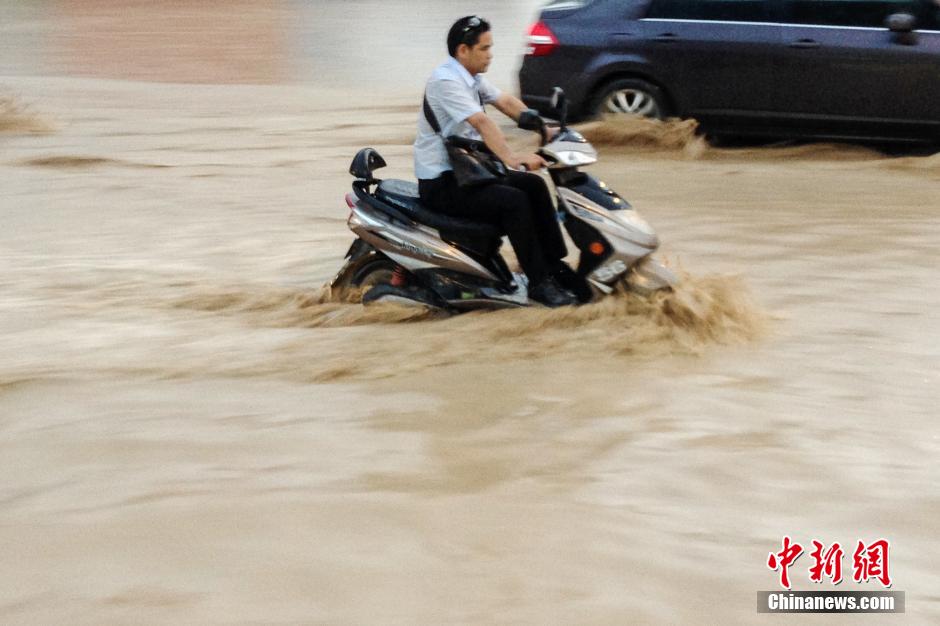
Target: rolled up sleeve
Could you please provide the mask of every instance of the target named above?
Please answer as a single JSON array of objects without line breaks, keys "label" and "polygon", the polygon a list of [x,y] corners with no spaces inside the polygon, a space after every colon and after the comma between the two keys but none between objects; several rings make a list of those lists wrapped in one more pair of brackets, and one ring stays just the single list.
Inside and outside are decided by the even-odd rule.
[{"label": "rolled up sleeve", "polygon": [[443,79],[432,82],[427,86],[427,95],[428,101],[443,128],[445,135],[450,134],[449,129],[464,121],[473,115],[484,110],[479,101],[474,99],[472,93],[456,80]]},{"label": "rolled up sleeve", "polygon": [[480,75],[480,80],[478,88],[481,96],[485,104],[491,104],[498,100],[502,93],[501,91]]}]

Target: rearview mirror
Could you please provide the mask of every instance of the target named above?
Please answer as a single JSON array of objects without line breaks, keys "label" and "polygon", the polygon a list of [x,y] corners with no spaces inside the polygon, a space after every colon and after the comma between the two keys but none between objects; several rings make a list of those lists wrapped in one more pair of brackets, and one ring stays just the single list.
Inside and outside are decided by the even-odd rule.
[{"label": "rearview mirror", "polygon": [[536,131],[541,130],[543,122],[537,111],[532,109],[528,109],[521,112],[518,121],[518,127],[523,130]]},{"label": "rearview mirror", "polygon": [[566,126],[568,110],[568,105],[566,96],[562,88],[556,86],[553,88],[550,103],[551,108],[557,112],[562,131],[566,130]]},{"label": "rearview mirror", "polygon": [[886,19],[886,26],[891,32],[900,33],[912,32],[916,24],[916,17],[907,13],[896,13],[889,15]]},{"label": "rearview mirror", "polygon": [[895,36],[895,41],[900,44],[905,45],[913,45],[917,43],[917,37],[914,31],[916,24],[916,17],[908,13],[896,13],[886,17],[885,25]]}]

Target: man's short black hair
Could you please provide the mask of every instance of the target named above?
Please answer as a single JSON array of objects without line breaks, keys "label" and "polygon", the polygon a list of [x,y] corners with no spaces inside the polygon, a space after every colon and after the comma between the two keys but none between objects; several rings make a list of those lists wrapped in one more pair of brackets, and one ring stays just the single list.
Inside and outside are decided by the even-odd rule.
[{"label": "man's short black hair", "polygon": [[489,22],[478,16],[473,15],[464,17],[456,21],[450,29],[448,33],[447,39],[448,53],[456,59],[457,49],[461,44],[466,44],[471,48],[477,44],[482,34],[491,30]]}]

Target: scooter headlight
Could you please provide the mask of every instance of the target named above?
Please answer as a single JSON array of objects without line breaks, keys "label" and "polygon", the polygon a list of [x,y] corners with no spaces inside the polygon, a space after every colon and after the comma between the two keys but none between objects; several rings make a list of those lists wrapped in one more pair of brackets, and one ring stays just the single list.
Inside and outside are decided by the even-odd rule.
[{"label": "scooter headlight", "polygon": [[639,215],[636,210],[627,210],[623,211],[617,211],[609,213],[611,217],[649,236],[655,236],[656,233],[646,220]]},{"label": "scooter headlight", "polygon": [[595,163],[598,160],[596,156],[577,151],[560,151],[555,154],[558,161],[567,166],[581,166]]}]

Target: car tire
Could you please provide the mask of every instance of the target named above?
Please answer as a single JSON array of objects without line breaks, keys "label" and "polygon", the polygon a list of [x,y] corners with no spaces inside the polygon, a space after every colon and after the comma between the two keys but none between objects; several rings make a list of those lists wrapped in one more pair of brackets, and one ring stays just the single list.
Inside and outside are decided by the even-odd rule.
[{"label": "car tire", "polygon": [[607,115],[627,115],[640,116],[655,119],[665,119],[669,114],[666,97],[661,88],[644,80],[628,78],[615,80],[603,86],[594,100],[594,104],[591,112],[596,117]]}]

